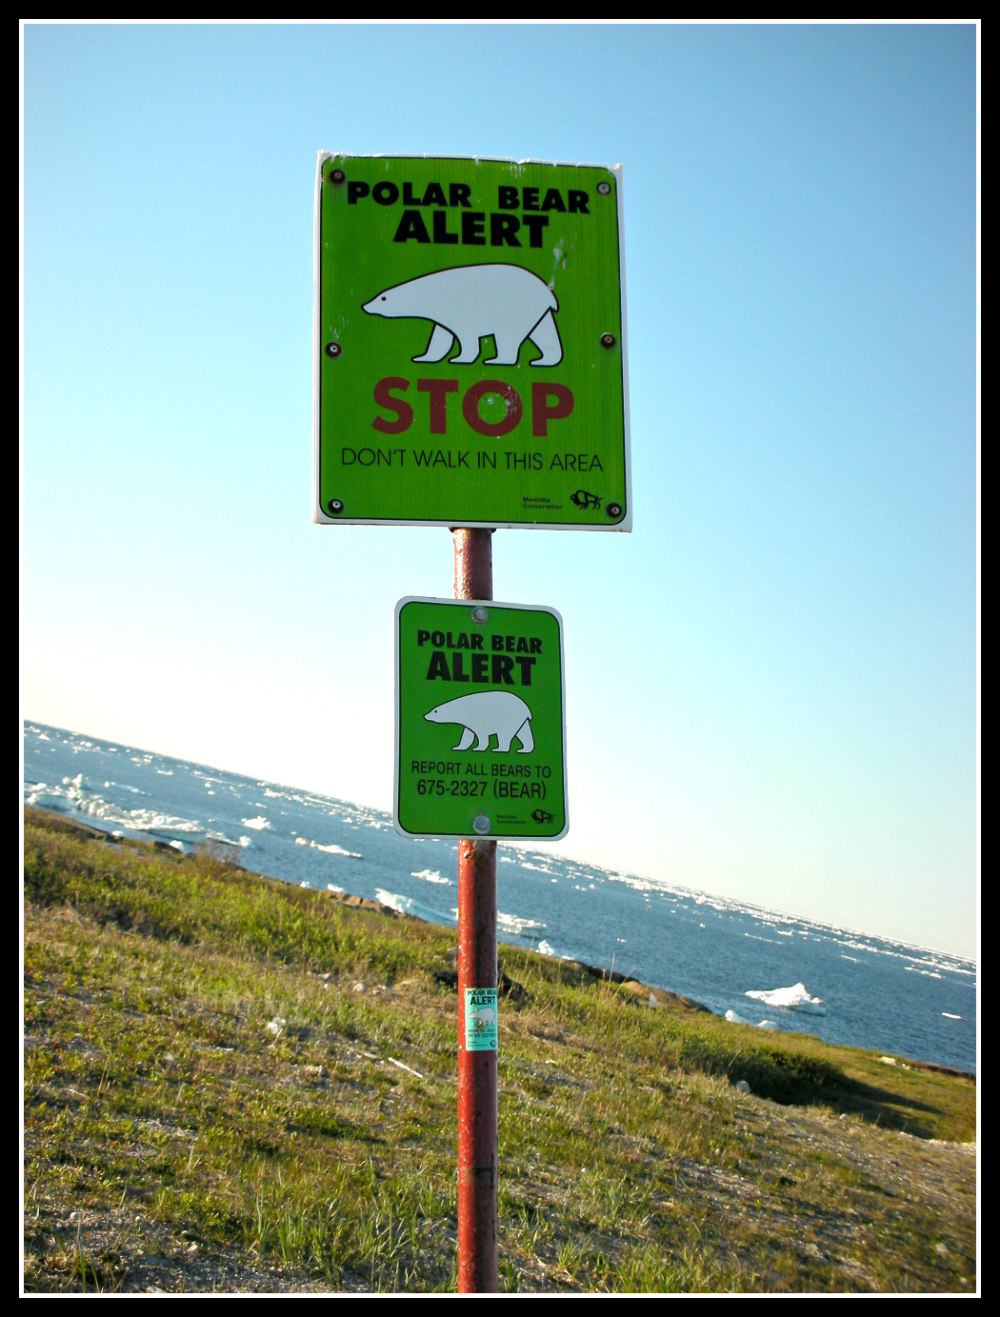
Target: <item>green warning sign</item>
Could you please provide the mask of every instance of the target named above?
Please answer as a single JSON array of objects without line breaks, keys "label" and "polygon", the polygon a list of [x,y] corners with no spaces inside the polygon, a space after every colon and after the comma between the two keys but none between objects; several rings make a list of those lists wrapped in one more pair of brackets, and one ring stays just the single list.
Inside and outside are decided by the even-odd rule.
[{"label": "green warning sign", "polygon": [[487,987],[485,988],[465,988],[464,993],[464,1043],[466,1051],[495,1051],[497,1047],[497,987]]},{"label": "green warning sign", "polygon": [[565,782],[562,620],[554,610],[505,603],[406,598],[396,607],[396,772],[393,822],[400,833],[417,836],[552,839],[564,836],[568,829]]},{"label": "green warning sign", "polygon": [[361,157],[320,153],[316,183],[314,521],[329,522],[631,530],[629,475],[620,167],[438,157]]}]

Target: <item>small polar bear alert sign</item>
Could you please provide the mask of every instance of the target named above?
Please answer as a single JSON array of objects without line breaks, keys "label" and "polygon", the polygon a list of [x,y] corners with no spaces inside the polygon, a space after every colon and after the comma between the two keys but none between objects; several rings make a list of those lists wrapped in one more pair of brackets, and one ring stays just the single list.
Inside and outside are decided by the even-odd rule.
[{"label": "small polar bear alert sign", "polygon": [[464,993],[464,1046],[466,1051],[476,1051],[480,1050],[495,1051],[497,1047],[497,987],[492,986],[483,988],[465,988]]},{"label": "small polar bear alert sign", "polygon": [[321,151],[317,161],[315,205],[314,419],[314,521],[329,524],[412,524],[629,531],[632,523],[629,453],[621,166],[449,157],[359,156]]},{"label": "small polar bear alert sign", "polygon": [[554,609],[484,601],[406,598],[396,607],[396,765],[393,820],[398,832],[413,836],[555,839],[567,833],[562,622]]}]

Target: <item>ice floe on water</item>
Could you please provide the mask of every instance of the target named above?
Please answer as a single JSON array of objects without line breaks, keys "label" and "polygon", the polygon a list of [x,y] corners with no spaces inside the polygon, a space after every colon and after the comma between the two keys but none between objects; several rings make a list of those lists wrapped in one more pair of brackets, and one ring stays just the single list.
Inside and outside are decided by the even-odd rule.
[{"label": "ice floe on water", "polygon": [[768,1005],[819,1015],[826,1015],[827,1009],[822,999],[810,995],[802,982],[789,987],[766,990],[747,990],[744,995],[751,999],[758,1000]]},{"label": "ice floe on water", "polygon": [[[196,821],[148,809],[123,807],[105,799],[81,773],[71,777],[64,777],[59,785],[41,783],[25,784],[24,803],[42,808],[90,818],[106,830],[121,829],[128,832],[144,834],[173,843],[194,844],[205,838],[205,827]],[[105,781],[104,788],[119,790],[117,784]],[[123,789],[132,794],[145,794],[132,787]]]},{"label": "ice floe on water", "polygon": [[89,785],[81,772],[74,777],[63,777],[60,784],[48,784],[43,782],[25,783],[23,795],[24,803],[42,808],[52,809],[62,812],[90,812],[88,799]]},{"label": "ice floe on water", "polygon": [[[729,1022],[741,1024],[748,1024],[752,1023],[741,1016],[731,1009],[725,1011],[724,1018]],[[766,1019],[753,1026],[754,1027],[771,1031],[778,1031],[779,1027],[777,1023],[768,1019]]]},{"label": "ice floe on water", "polygon": [[58,790],[48,790],[43,783],[41,786],[25,794],[24,799],[25,803],[41,809],[53,810],[59,812],[72,812],[76,807],[73,801],[68,798],[65,793]]},{"label": "ice floe on water", "polygon": [[154,837],[172,842],[193,844],[205,838],[205,829],[193,821],[166,815],[158,814],[150,815],[148,811],[133,811],[131,820],[127,826],[132,829],[138,829]]},{"label": "ice floe on water", "polygon": [[543,931],[546,927],[545,923],[518,916],[497,911],[497,930],[507,934],[520,936]]},{"label": "ice floe on water", "polygon": [[271,822],[265,816],[258,816],[253,818],[246,818],[241,820],[243,826],[256,830],[271,829]]},{"label": "ice floe on water", "polygon": [[359,853],[353,852],[334,843],[324,844],[297,835],[294,845],[306,846],[328,854],[338,855],[349,858],[361,859],[364,857]]},{"label": "ice floe on water", "polygon": [[407,896],[380,888],[376,888],[375,897],[382,904],[405,914],[410,914],[429,922],[446,923],[457,922],[457,910],[450,915]]},{"label": "ice floe on water", "polygon": [[451,880],[443,876],[439,871],[426,868],[419,871],[412,871],[411,876],[433,884],[450,885]]}]

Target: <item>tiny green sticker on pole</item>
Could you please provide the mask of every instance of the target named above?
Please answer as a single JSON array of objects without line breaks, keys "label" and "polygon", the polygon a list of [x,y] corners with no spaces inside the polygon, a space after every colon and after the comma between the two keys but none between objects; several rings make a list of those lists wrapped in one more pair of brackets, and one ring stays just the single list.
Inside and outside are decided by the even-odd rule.
[{"label": "tiny green sticker on pole", "polygon": [[406,598],[396,607],[396,772],[393,825],[404,835],[534,839],[558,839],[568,832],[565,781],[562,627],[560,615],[551,609],[486,601]]},{"label": "tiny green sticker on pole", "polygon": [[480,988],[466,988],[464,992],[464,1043],[466,1051],[495,1051],[497,1047],[497,987]]}]

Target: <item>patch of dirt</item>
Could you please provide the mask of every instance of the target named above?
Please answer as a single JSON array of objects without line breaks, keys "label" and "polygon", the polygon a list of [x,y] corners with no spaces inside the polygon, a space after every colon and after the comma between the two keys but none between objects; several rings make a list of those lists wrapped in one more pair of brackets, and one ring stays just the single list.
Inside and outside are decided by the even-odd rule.
[{"label": "patch of dirt", "polygon": [[[329,1285],[293,1268],[266,1263],[235,1247],[221,1247],[194,1240],[124,1206],[109,1210],[41,1211],[25,1225],[24,1292],[168,1294],[173,1293],[236,1294],[331,1293]],[[364,1292],[364,1285],[344,1280],[337,1292]]]}]

